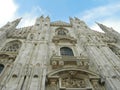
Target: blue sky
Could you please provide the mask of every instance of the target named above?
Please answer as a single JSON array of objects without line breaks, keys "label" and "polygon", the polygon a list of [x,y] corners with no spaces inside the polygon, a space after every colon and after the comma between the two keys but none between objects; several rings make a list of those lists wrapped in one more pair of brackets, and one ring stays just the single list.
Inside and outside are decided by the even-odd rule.
[{"label": "blue sky", "polygon": [[99,31],[100,30],[98,26],[94,23],[96,22],[94,21],[102,23],[108,26],[112,27],[116,30],[120,32],[120,17],[119,19],[120,13],[120,0],[0,0],[0,26],[4,25],[7,22],[15,19],[21,17],[23,18],[19,26],[21,27],[26,26],[28,26],[34,24],[36,18],[42,15],[46,16],[50,16],[52,22],[53,21],[58,20],[62,20],[68,22],[69,22],[69,16],[72,17],[77,17],[86,22],[91,28]]}]

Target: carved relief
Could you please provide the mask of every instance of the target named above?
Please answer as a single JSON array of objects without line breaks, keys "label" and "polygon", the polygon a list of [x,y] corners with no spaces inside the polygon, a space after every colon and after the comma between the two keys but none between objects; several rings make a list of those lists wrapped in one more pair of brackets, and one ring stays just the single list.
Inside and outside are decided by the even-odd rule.
[{"label": "carved relief", "polygon": [[67,89],[74,90],[81,90],[85,89],[83,90],[89,90],[87,89],[92,90],[105,90],[105,89],[104,85],[99,84],[99,78],[100,80],[99,76],[91,72],[87,71],[81,71],[80,69],[76,70],[72,68],[70,69],[71,68],[67,69],[67,68],[65,69],[61,69],[57,71],[57,70],[52,73],[54,74],[50,73],[49,73],[47,77],[48,81],[48,83],[46,83],[47,89],[45,90],[67,90],[65,89],[69,90]]},{"label": "carved relief", "polygon": [[69,78],[62,78],[61,81],[61,87],[70,88],[85,88],[86,86],[86,84],[84,80],[82,79],[73,78],[67,77]]},{"label": "carved relief", "polygon": [[60,81],[61,85],[60,83],[60,88],[86,88],[84,87],[88,86],[84,79],[86,77],[78,77],[83,75],[81,74],[77,71],[71,71],[73,70],[69,71],[66,71],[66,73],[64,72],[60,74],[60,78],[61,76]]}]

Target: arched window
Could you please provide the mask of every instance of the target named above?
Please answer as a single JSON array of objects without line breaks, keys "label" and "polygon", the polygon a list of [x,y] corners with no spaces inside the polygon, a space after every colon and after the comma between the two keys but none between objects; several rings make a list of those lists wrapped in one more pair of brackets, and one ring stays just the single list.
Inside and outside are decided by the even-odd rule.
[{"label": "arched window", "polygon": [[17,40],[16,40],[9,42],[3,47],[1,51],[7,52],[6,51],[14,52],[18,52],[18,50],[19,50],[21,46],[21,42]]},{"label": "arched window", "polygon": [[4,68],[4,65],[2,64],[0,64],[0,74]]},{"label": "arched window", "polygon": [[73,53],[72,49],[71,49],[67,47],[64,47],[60,48],[60,51],[61,55],[66,56],[74,56]]},{"label": "arched window", "polygon": [[67,35],[68,31],[68,30],[62,27],[60,27],[56,29],[56,30],[57,33],[55,34],[60,35]]},{"label": "arched window", "polygon": [[59,30],[58,33],[58,35],[66,35],[65,31],[61,30]]}]

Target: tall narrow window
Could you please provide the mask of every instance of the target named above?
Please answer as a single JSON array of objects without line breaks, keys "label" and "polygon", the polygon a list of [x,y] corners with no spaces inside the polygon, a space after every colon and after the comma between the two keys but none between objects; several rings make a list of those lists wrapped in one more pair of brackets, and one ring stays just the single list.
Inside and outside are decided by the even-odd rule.
[{"label": "tall narrow window", "polygon": [[22,83],[21,88],[20,90],[23,90],[23,88],[25,84],[26,79],[26,75],[25,75]]},{"label": "tall narrow window", "polygon": [[4,65],[2,64],[0,64],[0,74],[4,68]]},{"label": "tall narrow window", "polygon": [[60,51],[61,55],[66,56],[74,56],[73,53],[72,49],[71,49],[67,47],[64,47],[60,48]]},{"label": "tall narrow window", "polygon": [[66,34],[63,30],[59,30],[58,33],[58,35],[66,35]]}]

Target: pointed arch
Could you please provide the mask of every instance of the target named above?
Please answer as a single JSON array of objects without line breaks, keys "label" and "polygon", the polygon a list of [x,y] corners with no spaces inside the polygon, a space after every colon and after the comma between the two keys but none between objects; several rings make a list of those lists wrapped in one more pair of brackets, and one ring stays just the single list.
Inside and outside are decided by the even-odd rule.
[{"label": "pointed arch", "polygon": [[[92,90],[92,89],[99,90],[97,89],[101,90],[105,90],[105,87],[98,82],[100,79],[99,75],[94,72],[90,71],[91,70],[86,70],[78,68],[61,68],[63,69],[58,69],[48,73],[47,76],[47,80],[46,85],[47,87],[51,86],[50,89],[47,89],[50,90],[54,90],[52,89],[51,88],[53,87],[52,85],[54,82],[54,89],[55,88],[59,88],[61,90],[64,88],[67,90],[89,90],[87,89]],[[58,89],[55,89],[56,90]]]},{"label": "pointed arch", "polygon": [[97,74],[93,72],[88,70],[84,70],[79,68],[64,68],[62,69],[58,69],[48,73],[47,76],[49,77],[50,75],[50,77],[55,75],[61,72],[74,71],[83,72],[81,73],[88,74],[94,76],[99,77],[98,74]]},{"label": "pointed arch", "polygon": [[22,44],[21,41],[17,40],[12,40],[14,41],[11,41],[7,43],[6,44],[2,49],[1,51],[5,52],[9,51],[10,52],[18,52]]}]

